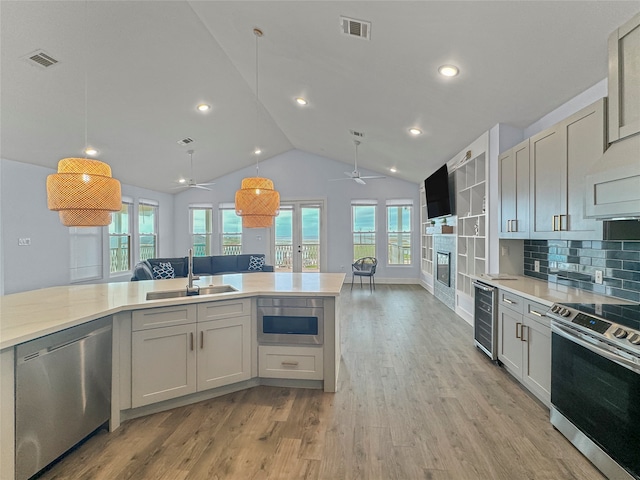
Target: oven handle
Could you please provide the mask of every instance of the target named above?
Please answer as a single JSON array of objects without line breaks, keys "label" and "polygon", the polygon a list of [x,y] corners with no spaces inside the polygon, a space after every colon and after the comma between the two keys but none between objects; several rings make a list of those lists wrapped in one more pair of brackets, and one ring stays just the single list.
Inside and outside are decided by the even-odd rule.
[{"label": "oven handle", "polygon": [[628,359],[616,353],[612,352],[609,346],[595,339],[594,340],[597,344],[585,341],[578,332],[577,334],[563,326],[555,322],[551,322],[551,327],[552,333],[555,333],[581,346],[630,370],[636,373],[640,373],[640,365],[636,364],[633,360]]}]

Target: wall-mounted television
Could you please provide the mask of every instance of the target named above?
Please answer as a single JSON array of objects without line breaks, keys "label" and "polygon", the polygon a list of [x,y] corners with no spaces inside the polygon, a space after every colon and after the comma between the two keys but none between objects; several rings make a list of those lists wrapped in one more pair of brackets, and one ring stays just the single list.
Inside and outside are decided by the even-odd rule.
[{"label": "wall-mounted television", "polygon": [[431,219],[451,215],[455,213],[453,176],[449,177],[447,165],[445,164],[432,174],[426,178],[424,182],[425,186],[425,190],[427,211],[427,217]]}]

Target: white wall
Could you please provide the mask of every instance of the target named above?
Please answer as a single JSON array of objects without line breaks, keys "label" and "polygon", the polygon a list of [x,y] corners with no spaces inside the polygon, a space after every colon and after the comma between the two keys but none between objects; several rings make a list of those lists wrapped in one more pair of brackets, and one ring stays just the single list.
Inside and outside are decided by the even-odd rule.
[{"label": "white wall", "polygon": [[[68,228],[60,223],[58,213],[47,210],[46,177],[56,171],[44,167],[7,160],[0,160],[1,177],[0,199],[2,246],[2,268],[1,275],[5,294],[69,284],[70,280],[70,242]],[[173,196],[122,184],[122,193],[136,200],[140,198],[157,200],[160,205],[159,225],[160,229],[159,247],[162,255],[170,256],[174,251],[173,236]],[[91,283],[130,280],[130,273],[114,279],[109,278],[109,267],[106,263],[103,267],[103,279]],[[18,246],[18,238],[30,238],[31,246]],[[105,237],[104,245],[108,244]],[[105,236],[108,231],[105,226]]]},{"label": "white wall", "polygon": [[[418,282],[419,274],[419,184],[396,179],[390,175],[385,179],[368,180],[366,185],[360,185],[348,180],[332,182],[328,179],[344,177],[343,172],[352,170],[354,166],[298,150],[293,150],[267,160],[260,162],[260,175],[272,179],[283,200],[326,199],[328,272],[350,272],[352,262],[351,199],[378,199],[377,229],[377,254],[379,262],[376,278],[382,280],[398,279]],[[191,189],[177,195],[174,203],[176,255],[185,255],[190,246],[188,209],[189,203],[211,203],[215,208],[220,203],[233,203],[236,191],[240,188],[241,180],[248,176],[255,176],[255,165],[214,180],[216,184],[211,191]],[[412,199],[414,203],[413,213],[412,266],[386,266],[386,199]],[[270,229],[245,229],[243,233],[243,251],[247,253],[268,253],[269,247]],[[214,234],[214,252],[219,252],[219,240]],[[375,174],[362,169],[362,175]],[[214,219],[215,234],[219,223]]]}]

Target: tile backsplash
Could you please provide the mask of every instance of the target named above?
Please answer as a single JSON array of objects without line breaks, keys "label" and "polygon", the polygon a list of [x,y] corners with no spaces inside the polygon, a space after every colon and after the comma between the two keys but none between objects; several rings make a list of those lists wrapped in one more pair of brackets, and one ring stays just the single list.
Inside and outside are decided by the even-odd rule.
[{"label": "tile backsplash", "polygon": [[[633,301],[640,302],[640,241],[581,241],[559,240],[524,240],[524,274],[550,282],[566,285],[601,294],[609,295]],[[603,284],[595,284],[595,273],[598,269],[603,272]],[[540,263],[540,272],[534,271],[534,263],[537,259]]]}]

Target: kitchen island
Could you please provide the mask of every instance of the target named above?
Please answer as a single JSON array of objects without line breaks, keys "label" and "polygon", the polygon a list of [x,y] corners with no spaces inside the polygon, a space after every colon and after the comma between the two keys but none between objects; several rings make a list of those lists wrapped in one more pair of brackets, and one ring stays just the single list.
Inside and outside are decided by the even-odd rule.
[{"label": "kitchen island", "polygon": [[[226,284],[234,290],[215,294],[147,300],[148,292],[177,291],[186,288],[185,278],[153,281],[55,287],[0,297],[0,479],[14,479],[15,444],[15,346],[57,332],[98,319],[111,318],[113,329],[111,412],[110,429],[118,428],[121,420],[143,415],[262,384],[319,388],[331,393],[336,390],[340,357],[339,306],[337,301],[344,279],[344,274],[291,273],[261,273],[203,276],[194,282],[202,288]],[[170,312],[180,310],[195,312],[191,327],[199,333],[198,344],[201,349],[205,338],[200,326],[216,325],[230,328],[235,336],[240,331],[242,348],[229,347],[229,354],[236,355],[238,349],[243,351],[241,376],[228,375],[228,381],[221,375],[205,388],[197,387],[173,398],[159,396],[157,401],[136,401],[135,396],[141,389],[136,383],[135,366],[141,357],[136,350],[136,334],[147,334],[152,331],[165,331],[178,325],[186,328],[187,320],[154,328],[138,323],[135,319],[149,312]],[[322,299],[324,307],[324,345],[313,347],[290,347],[282,344],[279,357],[295,371],[298,362],[285,361],[291,354],[301,359],[301,369],[308,357],[321,363],[307,379],[300,371],[290,375],[265,375],[259,374],[258,357],[261,347],[257,340],[256,302],[258,297],[275,297]],[[218,339],[218,346],[225,347],[224,336]],[[190,352],[196,353],[192,335]],[[196,376],[195,371],[189,374],[189,379]],[[238,306],[243,311],[236,313]],[[170,359],[164,366],[172,364]]]}]

